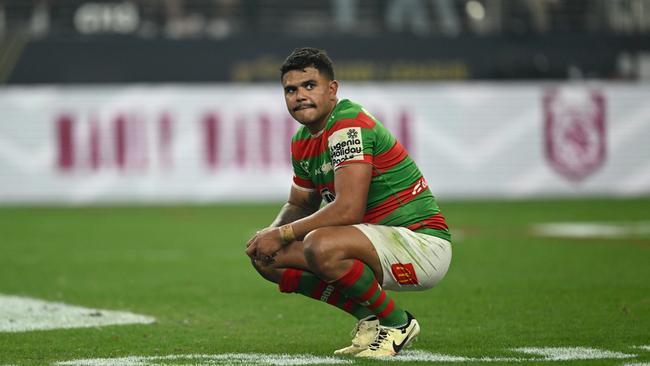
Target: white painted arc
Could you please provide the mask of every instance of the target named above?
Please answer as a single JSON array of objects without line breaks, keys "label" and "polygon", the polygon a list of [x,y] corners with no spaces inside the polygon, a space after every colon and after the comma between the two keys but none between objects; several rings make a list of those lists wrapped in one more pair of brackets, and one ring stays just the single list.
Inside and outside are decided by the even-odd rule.
[{"label": "white painted arc", "polygon": [[58,302],[51,302],[32,298],[0,294],[0,332],[22,332],[38,330],[45,330],[92,327],[116,325],[137,324],[149,324],[155,322],[155,318],[123,311],[116,311],[81,307]]}]

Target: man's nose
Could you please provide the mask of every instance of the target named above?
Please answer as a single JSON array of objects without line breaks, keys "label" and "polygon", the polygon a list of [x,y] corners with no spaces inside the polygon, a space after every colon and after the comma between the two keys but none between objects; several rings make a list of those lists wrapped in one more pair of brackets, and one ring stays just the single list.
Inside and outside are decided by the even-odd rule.
[{"label": "man's nose", "polygon": [[296,91],[296,98],[298,101],[302,101],[306,99],[306,97],[305,90],[302,88],[298,88]]}]

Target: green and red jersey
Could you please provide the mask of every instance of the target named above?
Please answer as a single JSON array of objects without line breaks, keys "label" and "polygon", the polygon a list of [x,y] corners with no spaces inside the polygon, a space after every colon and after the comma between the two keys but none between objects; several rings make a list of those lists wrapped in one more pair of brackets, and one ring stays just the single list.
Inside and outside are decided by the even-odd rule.
[{"label": "green and red jersey", "polygon": [[444,218],[441,214],[435,199],[419,169],[400,142],[376,119],[361,106],[344,98],[336,106],[329,117],[325,128],[313,136],[305,126],[301,126],[292,139],[291,149],[294,174],[293,180],[296,187],[303,190],[318,191],[326,202],[331,202],[335,199],[334,171],[340,167],[354,163],[369,163],[373,168],[363,223],[406,227],[413,231],[427,234],[450,240],[450,234]]}]

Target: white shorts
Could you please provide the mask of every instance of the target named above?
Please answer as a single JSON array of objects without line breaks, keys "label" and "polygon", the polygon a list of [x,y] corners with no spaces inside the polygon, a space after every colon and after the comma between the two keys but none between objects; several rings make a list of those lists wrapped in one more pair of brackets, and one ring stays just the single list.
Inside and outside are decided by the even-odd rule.
[{"label": "white shorts", "polygon": [[404,227],[396,227],[367,224],[358,224],[354,226],[364,233],[376,249],[381,263],[383,274],[382,288],[397,291],[417,291],[432,288],[445,276],[450,264],[452,253],[450,242],[441,238],[425,234],[414,232]]}]

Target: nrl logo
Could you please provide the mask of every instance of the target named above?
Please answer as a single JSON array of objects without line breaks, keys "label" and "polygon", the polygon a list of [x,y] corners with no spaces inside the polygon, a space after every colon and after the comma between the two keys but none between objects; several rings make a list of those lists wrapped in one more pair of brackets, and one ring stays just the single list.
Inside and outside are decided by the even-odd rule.
[{"label": "nrl logo", "polygon": [[301,160],[299,163],[302,168],[305,172],[309,173],[309,161],[305,160]]},{"label": "nrl logo", "polygon": [[569,90],[550,90],[545,93],[543,100],[545,123],[545,148],[546,156],[551,166],[560,174],[573,181],[580,181],[597,170],[605,162],[606,148],[605,123],[605,98],[600,92],[596,91],[567,89]]}]

